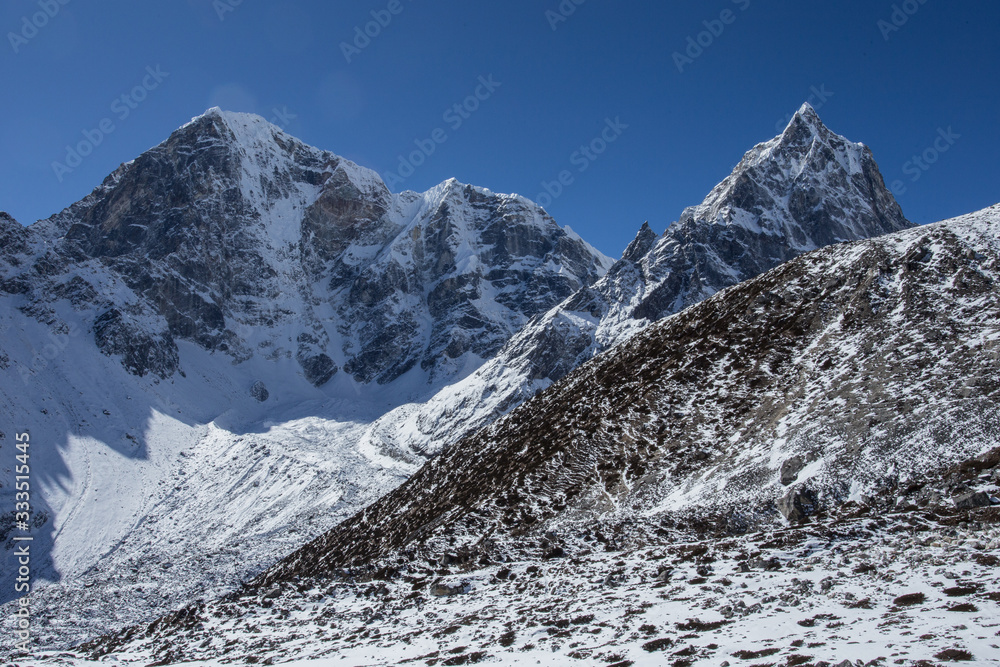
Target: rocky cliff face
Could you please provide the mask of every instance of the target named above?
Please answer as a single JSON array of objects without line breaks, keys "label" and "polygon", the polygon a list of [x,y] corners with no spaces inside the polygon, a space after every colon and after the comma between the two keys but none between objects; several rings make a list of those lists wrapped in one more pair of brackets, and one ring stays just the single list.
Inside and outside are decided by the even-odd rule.
[{"label": "rocky cliff face", "polygon": [[625,340],[651,323],[703,300],[718,291],[759,274],[807,251],[835,243],[870,238],[911,227],[886,187],[870,150],[831,132],[807,103],[797,112],[781,135],[750,150],[727,178],[714,188],[702,204],[684,210],[679,220],[658,237],[647,223],[603,279],[584,287],[522,328],[492,360],[463,382],[443,390],[422,406],[405,406],[388,414],[369,430],[370,439],[418,449],[437,448],[483,426],[597,354]]},{"label": "rocky cliff face", "polygon": [[[45,311],[49,292],[69,292],[95,309],[93,332],[99,350],[120,357],[130,372],[168,377],[181,368],[175,341],[183,340],[241,363],[255,355],[270,359],[294,358],[306,380],[321,387],[342,368],[360,383],[388,383],[416,367],[437,382],[466,372],[494,354],[526,320],[600,277],[610,262],[578,238],[562,230],[542,210],[527,200],[449,181],[426,193],[391,194],[376,174],[331,153],[308,147],[257,117],[212,110],[176,131],[167,141],[120,168],[87,198],[52,218],[18,233],[22,245],[4,244],[10,288],[30,293],[34,311]],[[120,281],[126,290],[114,295],[85,277],[71,285],[81,265],[111,281]],[[15,267],[10,260],[32,236],[45,245],[28,266]]]}]

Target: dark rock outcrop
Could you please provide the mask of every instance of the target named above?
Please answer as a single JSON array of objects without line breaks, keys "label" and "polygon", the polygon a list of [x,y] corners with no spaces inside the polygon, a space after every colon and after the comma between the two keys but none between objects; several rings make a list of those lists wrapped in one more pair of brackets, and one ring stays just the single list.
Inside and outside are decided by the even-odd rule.
[{"label": "dark rock outcrop", "polygon": [[250,392],[251,397],[259,402],[263,402],[267,401],[269,397],[269,393],[264,382],[256,380],[251,387]]}]

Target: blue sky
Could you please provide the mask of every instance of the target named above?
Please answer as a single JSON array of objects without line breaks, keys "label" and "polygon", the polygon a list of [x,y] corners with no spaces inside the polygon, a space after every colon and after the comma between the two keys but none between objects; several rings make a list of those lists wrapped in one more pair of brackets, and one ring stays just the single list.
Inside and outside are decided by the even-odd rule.
[{"label": "blue sky", "polygon": [[[1000,149],[1000,45],[1000,3],[984,0],[841,0],[837,2],[754,0],[612,2],[608,0],[508,0],[499,4],[450,0],[347,0],[331,1],[189,0],[153,3],[118,0],[4,0],[0,8],[3,109],[0,137],[0,206],[25,224],[52,214],[86,195],[115,167],[165,139],[173,129],[212,106],[259,113],[305,141],[377,170],[398,189],[423,190],[449,177],[542,201],[551,214],[610,255],[617,256],[646,219],[660,232],[688,205],[698,203],[754,143],[769,139],[802,102],[810,99],[831,129],[871,146],[888,182],[898,181],[899,201],[908,217],[922,224],[996,204]],[[94,150],[74,164],[65,147],[91,141]]]}]

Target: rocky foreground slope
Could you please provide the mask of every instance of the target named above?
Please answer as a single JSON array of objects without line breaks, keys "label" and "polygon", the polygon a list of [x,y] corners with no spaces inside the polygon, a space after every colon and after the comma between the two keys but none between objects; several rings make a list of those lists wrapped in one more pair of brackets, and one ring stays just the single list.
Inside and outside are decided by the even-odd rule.
[{"label": "rocky foreground slope", "polygon": [[91,642],[74,652],[41,656],[40,664],[81,666],[101,664],[146,665],[288,664],[303,667],[342,665],[584,665],[704,667],[723,665],[869,666],[965,664],[991,666],[1000,647],[1000,576],[1000,517],[995,509],[936,510],[832,517],[780,530],[714,539],[672,531],[657,545],[621,548],[597,543],[565,557],[542,560],[514,557],[496,563],[471,565],[406,563],[396,577],[346,571],[336,578],[307,578],[288,588],[195,606],[123,634]]},{"label": "rocky foreground slope", "polygon": [[884,665],[957,660],[989,665],[1000,644],[1000,498],[1000,288],[1000,205],[974,214],[876,239],[816,250],[666,319],[584,365],[495,423],[446,450],[397,490],[295,553],[238,594],[88,643],[70,662],[114,654],[125,661],[279,661],[313,658],[318,666],[349,658],[356,664],[651,664],[851,664]]},{"label": "rocky foreground slope", "polygon": [[798,519],[849,500],[876,503],[931,501],[930,490],[907,490],[923,472],[972,457],[996,445],[1000,430],[1000,205],[968,216],[867,241],[837,245],[805,255],[656,324],[590,362],[511,413],[445,451],[394,492],[288,558],[259,581],[264,584],[372,560],[415,545],[488,554],[490,542],[505,536],[583,531],[592,523],[637,522],[648,529],[693,515],[722,532],[737,532],[787,518]]}]

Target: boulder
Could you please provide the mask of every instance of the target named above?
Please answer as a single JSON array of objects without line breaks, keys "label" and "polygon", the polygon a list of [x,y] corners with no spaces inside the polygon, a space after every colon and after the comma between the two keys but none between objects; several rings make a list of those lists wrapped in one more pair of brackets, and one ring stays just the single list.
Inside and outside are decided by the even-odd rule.
[{"label": "boulder", "polygon": [[260,402],[264,402],[269,398],[269,393],[265,385],[262,381],[258,380],[253,383],[253,384],[250,390],[250,396]]},{"label": "boulder", "polygon": [[815,493],[808,489],[802,489],[800,488],[791,490],[777,501],[777,508],[788,521],[794,523],[802,520],[817,510],[817,501]]},{"label": "boulder", "polygon": [[799,474],[806,464],[804,459],[800,456],[795,456],[785,461],[781,466],[780,471],[780,480],[782,485],[787,486],[795,482]]},{"label": "boulder", "polygon": [[983,507],[992,505],[990,495],[985,492],[970,492],[956,496],[952,499],[954,504],[957,509],[969,509],[977,507]]},{"label": "boulder", "polygon": [[337,366],[329,356],[324,353],[322,353],[309,357],[300,357],[299,362],[304,372],[306,379],[312,384],[317,387],[322,386],[334,376],[338,370]]},{"label": "boulder", "polygon": [[460,583],[455,585],[451,585],[441,582],[436,582],[431,586],[430,591],[431,595],[438,597],[447,597],[466,593],[472,588],[468,583]]}]

